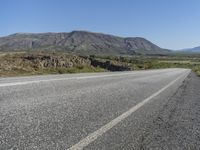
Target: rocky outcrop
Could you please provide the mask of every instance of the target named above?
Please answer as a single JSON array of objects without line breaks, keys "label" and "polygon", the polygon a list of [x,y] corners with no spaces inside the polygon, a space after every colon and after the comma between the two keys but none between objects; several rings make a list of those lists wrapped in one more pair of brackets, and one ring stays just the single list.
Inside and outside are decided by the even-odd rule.
[{"label": "rocky outcrop", "polygon": [[110,71],[130,71],[131,69],[130,65],[126,63],[114,61],[108,60],[103,60],[91,58],[90,61],[91,59],[91,65],[95,67],[98,67],[103,68]]},{"label": "rocky outcrop", "polygon": [[41,52],[43,53],[13,53],[1,54],[0,57],[0,76],[10,76],[15,75],[30,74],[51,73],[66,73],[71,69],[80,70],[86,68],[90,68],[91,71],[97,69],[97,70],[120,71],[131,70],[131,66],[127,63],[115,60],[112,60],[100,58],[96,58],[92,56],[85,56],[71,55],[64,53],[47,53]]},{"label": "rocky outcrop", "polygon": [[69,68],[78,67],[91,66],[91,61],[87,58],[82,57],[74,55],[61,54],[47,53],[49,54],[41,53],[36,53],[30,54],[22,53],[18,54],[14,53],[15,54],[11,53],[12,54],[8,54],[0,56],[0,73],[9,72],[30,72],[30,73],[35,71],[49,69]]},{"label": "rocky outcrop", "polygon": [[43,69],[44,68],[61,68],[63,67],[68,68],[80,66],[90,66],[91,64],[90,60],[86,58],[81,57],[74,55],[67,55],[61,54],[63,55],[49,54],[30,54],[22,57],[22,58],[24,61],[28,61],[32,63],[34,68],[39,68]]}]

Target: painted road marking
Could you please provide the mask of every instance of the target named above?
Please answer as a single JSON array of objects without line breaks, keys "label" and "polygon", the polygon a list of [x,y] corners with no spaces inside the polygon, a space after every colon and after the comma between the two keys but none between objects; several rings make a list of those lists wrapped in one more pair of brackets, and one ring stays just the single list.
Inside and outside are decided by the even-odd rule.
[{"label": "painted road marking", "polygon": [[177,81],[183,77],[185,76],[186,77],[190,72],[191,71],[187,71],[186,74],[184,74],[178,77],[174,80],[172,81],[164,87],[155,93],[153,94],[149,97],[145,99],[141,102],[131,108],[127,111],[122,114],[108,123],[97,130],[95,132],[91,133],[86,137],[80,141],[76,144],[69,148],[68,150],[81,150],[88,145],[94,141],[99,137],[105,133],[119,123],[125,119],[140,108],[147,103],[152,99],[157,96],[165,90],[171,86]]},{"label": "painted road marking", "polygon": [[[127,75],[131,75],[138,74],[138,72],[133,72],[129,73],[121,73],[115,74],[99,75],[88,76],[78,77],[63,78],[47,79],[40,80],[26,81],[17,82],[7,83],[2,83],[1,82],[0,87],[7,87],[11,86],[24,85],[38,83],[43,82],[58,81],[70,80],[77,79],[75,80],[86,79],[98,78],[107,77],[122,76]],[[147,72],[142,72],[145,73],[149,73]],[[156,71],[158,71],[157,69]]]}]

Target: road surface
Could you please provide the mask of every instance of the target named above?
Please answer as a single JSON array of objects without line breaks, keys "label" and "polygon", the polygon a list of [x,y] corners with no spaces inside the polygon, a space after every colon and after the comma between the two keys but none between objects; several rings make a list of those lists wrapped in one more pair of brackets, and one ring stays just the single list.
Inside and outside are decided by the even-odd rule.
[{"label": "road surface", "polygon": [[[171,149],[198,148],[198,139],[200,134],[198,126],[200,122],[196,122],[196,125],[191,125],[192,120],[187,125],[183,124],[181,119],[172,121],[176,111],[181,109],[177,117],[181,116],[191,119],[191,109],[196,113],[200,114],[199,107],[195,108],[199,104],[194,97],[194,104],[186,105],[188,113],[185,117],[185,112],[179,104],[182,98],[183,88],[190,84],[185,81],[192,82],[187,75],[191,76],[190,70],[186,69],[163,69],[159,70],[124,72],[117,72],[78,74],[38,76],[26,77],[0,78],[0,149],[22,149],[33,150],[40,149],[44,150],[77,149]],[[191,140],[192,138],[187,136],[190,133],[185,133],[183,129],[189,127],[191,127],[192,136],[194,140],[188,142],[180,137]],[[178,131],[179,125],[181,125],[180,130],[176,135],[171,134]],[[172,125],[177,124],[177,129]],[[167,125],[171,120],[171,126]]]}]

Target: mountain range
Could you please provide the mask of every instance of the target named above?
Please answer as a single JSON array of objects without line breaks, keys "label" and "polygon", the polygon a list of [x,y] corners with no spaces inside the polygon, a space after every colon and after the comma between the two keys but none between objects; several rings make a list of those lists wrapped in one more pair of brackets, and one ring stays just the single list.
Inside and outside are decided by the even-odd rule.
[{"label": "mountain range", "polygon": [[3,37],[0,37],[0,51],[31,51],[35,50],[50,51],[61,51],[73,53],[84,54],[92,54],[121,55],[147,54],[166,54],[170,52],[169,50],[163,49],[149,41],[144,38],[138,37],[124,37],[126,38],[106,34],[89,32],[85,31],[73,31],[68,33],[64,32],[60,33],[18,33]]},{"label": "mountain range", "polygon": [[200,53],[200,46],[192,48],[184,49],[182,51],[186,52],[199,53]]}]

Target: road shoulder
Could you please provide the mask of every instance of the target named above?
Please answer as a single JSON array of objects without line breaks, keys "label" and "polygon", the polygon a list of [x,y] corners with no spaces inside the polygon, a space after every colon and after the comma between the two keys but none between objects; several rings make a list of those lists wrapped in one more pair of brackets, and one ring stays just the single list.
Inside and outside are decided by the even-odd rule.
[{"label": "road shoulder", "polygon": [[159,115],[155,119],[152,125],[148,127],[149,131],[146,131],[146,135],[141,145],[143,145],[143,149],[199,149],[200,147],[200,109],[200,90],[199,92],[200,86],[200,78],[193,73],[191,73],[186,79],[182,85],[172,98],[170,98],[160,111]]}]

